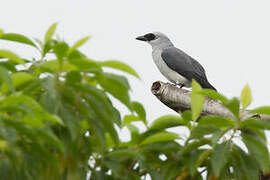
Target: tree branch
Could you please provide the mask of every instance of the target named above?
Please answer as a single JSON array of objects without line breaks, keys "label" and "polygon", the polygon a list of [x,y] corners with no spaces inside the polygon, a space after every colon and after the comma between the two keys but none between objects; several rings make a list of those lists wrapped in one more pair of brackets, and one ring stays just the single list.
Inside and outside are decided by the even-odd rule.
[{"label": "tree branch", "polygon": [[[176,87],[176,86],[169,83],[164,83],[160,81],[157,81],[152,84],[151,91],[162,103],[179,113],[180,113],[191,108],[191,104],[190,91]],[[226,117],[233,117],[233,114],[225,107],[218,101],[205,97],[205,101],[203,106],[202,115],[216,115]],[[270,116],[269,115],[249,114],[248,111],[243,111],[242,114],[243,119],[248,119],[246,118],[254,117],[259,118],[263,120],[270,120]]]}]

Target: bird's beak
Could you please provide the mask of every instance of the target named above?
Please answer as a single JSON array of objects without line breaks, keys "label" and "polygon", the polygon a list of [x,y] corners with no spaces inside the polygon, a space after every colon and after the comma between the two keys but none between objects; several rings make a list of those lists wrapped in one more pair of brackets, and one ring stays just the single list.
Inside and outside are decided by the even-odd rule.
[{"label": "bird's beak", "polygon": [[135,38],[137,39],[135,40],[146,41],[147,41],[147,38],[143,36],[139,36]]}]

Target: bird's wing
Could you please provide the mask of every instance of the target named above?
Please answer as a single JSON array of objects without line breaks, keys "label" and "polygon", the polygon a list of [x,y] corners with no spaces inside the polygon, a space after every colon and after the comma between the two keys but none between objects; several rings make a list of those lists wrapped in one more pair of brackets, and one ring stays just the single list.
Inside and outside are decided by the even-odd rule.
[{"label": "bird's wing", "polygon": [[162,51],[161,56],[164,61],[167,65],[170,68],[189,80],[195,79],[203,88],[215,89],[208,81],[206,76],[204,68],[195,60],[179,49],[175,48],[169,48]]}]

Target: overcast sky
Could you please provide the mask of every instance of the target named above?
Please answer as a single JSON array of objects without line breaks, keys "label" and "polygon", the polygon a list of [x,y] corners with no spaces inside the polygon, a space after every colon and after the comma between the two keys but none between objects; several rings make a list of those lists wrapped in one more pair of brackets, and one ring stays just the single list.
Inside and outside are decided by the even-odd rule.
[{"label": "overcast sky", "polygon": [[[238,96],[247,82],[251,87],[253,95],[252,107],[270,104],[270,85],[269,80],[270,70],[270,0],[165,0],[161,1],[153,0],[5,0],[1,0],[0,27],[6,32],[19,32],[31,37],[42,37],[48,26],[55,22],[60,22],[56,33],[70,43],[90,34],[92,38],[82,49],[88,56],[97,60],[117,59],[125,62],[135,68],[141,77],[141,81],[129,76],[132,89],[132,96],[134,100],[139,100],[145,105],[149,121],[162,115],[174,112],[159,102],[150,92],[151,83],[158,80],[167,81],[156,68],[151,56],[151,47],[145,43],[136,41],[134,37],[153,31],[159,31],[167,34],[176,46],[186,52],[200,62],[205,68],[209,80],[220,92],[229,97]],[[31,47],[17,46],[16,52],[22,56],[31,57],[34,51]],[[14,44],[0,42],[0,48],[14,47]]]}]

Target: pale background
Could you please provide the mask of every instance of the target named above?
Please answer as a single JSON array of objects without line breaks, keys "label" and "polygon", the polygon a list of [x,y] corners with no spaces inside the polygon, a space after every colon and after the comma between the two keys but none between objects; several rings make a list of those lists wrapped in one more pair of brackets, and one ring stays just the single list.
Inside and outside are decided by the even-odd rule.
[{"label": "pale background", "polygon": [[[71,43],[87,35],[91,35],[92,39],[80,49],[90,57],[99,60],[115,59],[123,61],[132,66],[141,76],[141,81],[129,76],[130,83],[132,87],[132,98],[142,102],[145,106],[149,123],[163,114],[176,114],[157,100],[150,92],[151,83],[157,80],[167,81],[160,73],[152,61],[150,46],[145,43],[136,41],[134,37],[153,31],[159,31],[168,35],[176,46],[180,48],[199,61],[205,68],[209,80],[220,92],[229,97],[238,96],[245,84],[249,83],[253,94],[253,102],[251,107],[270,104],[270,85],[269,81],[270,73],[270,24],[270,0],[264,0],[158,0],[29,0],[0,0],[0,27],[6,32],[19,32],[31,37],[42,37],[49,25],[55,22],[59,22],[57,33],[60,37]],[[7,48],[16,47],[15,52],[25,57],[31,57],[33,53],[37,54],[32,47],[27,47],[1,41],[0,48]],[[127,113],[126,109],[119,105],[123,114]],[[124,133],[122,138],[126,139],[129,136]]]}]

